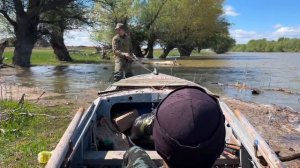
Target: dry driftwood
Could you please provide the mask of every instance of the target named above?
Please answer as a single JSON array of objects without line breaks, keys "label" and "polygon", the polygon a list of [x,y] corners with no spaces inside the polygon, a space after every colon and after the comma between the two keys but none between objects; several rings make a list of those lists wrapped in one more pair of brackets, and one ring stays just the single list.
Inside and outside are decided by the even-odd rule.
[{"label": "dry driftwood", "polygon": [[263,91],[271,91],[280,92],[293,95],[300,95],[300,93],[298,92],[294,92],[290,90],[282,88],[275,89],[273,88],[264,89],[260,89],[253,87],[248,86],[246,83],[243,83],[237,82],[233,84],[226,84],[215,82],[210,84],[216,84],[220,86],[224,86],[233,87],[237,89],[251,90],[252,94],[259,94]]},{"label": "dry driftwood", "polygon": [[47,92],[43,91],[39,97],[37,98],[36,103],[38,103],[38,102],[42,96]]},{"label": "dry driftwood", "polygon": [[16,68],[14,66],[3,63],[0,65],[0,68],[8,67],[12,68]]},{"label": "dry driftwood", "polygon": [[25,98],[25,94],[22,94],[22,95],[18,103],[18,106],[23,106]]},{"label": "dry driftwood", "polygon": [[282,162],[291,161],[296,159],[300,159],[300,153],[295,153],[297,154],[293,154],[288,156],[279,156],[279,158]]},{"label": "dry driftwood", "polygon": [[45,114],[37,114],[28,112],[26,113],[19,113],[19,115],[23,115],[34,116],[41,116],[48,117],[54,119],[60,119],[71,118],[71,116],[56,116]]}]

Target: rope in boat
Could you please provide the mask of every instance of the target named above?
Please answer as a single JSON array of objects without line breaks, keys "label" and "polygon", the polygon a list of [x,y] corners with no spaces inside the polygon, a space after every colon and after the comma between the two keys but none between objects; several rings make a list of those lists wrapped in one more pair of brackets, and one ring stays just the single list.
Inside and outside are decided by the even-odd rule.
[{"label": "rope in boat", "polygon": [[144,69],[151,73],[154,72],[148,68],[141,63],[140,63],[138,58],[134,55],[131,57],[134,62],[135,62]]}]

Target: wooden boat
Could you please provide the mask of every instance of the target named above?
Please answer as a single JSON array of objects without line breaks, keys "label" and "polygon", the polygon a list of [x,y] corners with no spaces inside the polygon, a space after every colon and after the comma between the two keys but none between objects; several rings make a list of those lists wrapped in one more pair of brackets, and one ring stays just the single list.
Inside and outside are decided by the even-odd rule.
[{"label": "wooden boat", "polygon": [[[97,167],[120,166],[122,162],[124,152],[129,148],[126,138],[127,131],[120,133],[111,122],[124,111],[135,109],[139,115],[146,113],[150,113],[166,95],[176,88],[184,86],[197,86],[201,87],[209,93],[212,93],[205,88],[194,83],[186,80],[163,74],[147,74],[124,79],[115,83],[105,91],[99,92],[99,96],[85,112],[81,108],[77,113],[54,151],[52,156],[46,166],[47,168],[66,167]],[[246,168],[255,167],[259,168],[266,167],[278,168],[285,167],[274,152],[270,148],[266,142],[255,130],[240,111],[232,112],[224,102],[219,100],[221,108],[226,119],[226,147],[222,155],[215,161],[215,167],[241,167]],[[162,165],[162,160],[158,154],[152,149],[146,151],[150,156],[158,165]],[[107,146],[113,146],[113,149],[107,150],[102,150],[99,144],[106,138],[111,139]]]}]

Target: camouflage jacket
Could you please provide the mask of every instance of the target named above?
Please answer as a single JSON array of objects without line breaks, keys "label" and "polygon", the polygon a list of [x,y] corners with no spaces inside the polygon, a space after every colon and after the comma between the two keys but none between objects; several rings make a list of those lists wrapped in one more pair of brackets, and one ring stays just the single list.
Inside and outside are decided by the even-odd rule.
[{"label": "camouflage jacket", "polygon": [[118,35],[117,35],[113,37],[112,42],[112,49],[115,56],[115,58],[123,58],[125,57],[121,54],[124,53],[130,53],[131,55],[132,51],[132,45],[130,37],[127,35],[126,35],[123,37],[122,37]]},{"label": "camouflage jacket", "polygon": [[123,157],[123,161],[122,168],[157,168],[157,167],[153,161],[152,161],[150,157],[144,150],[137,146],[135,146],[126,151],[126,152]]}]

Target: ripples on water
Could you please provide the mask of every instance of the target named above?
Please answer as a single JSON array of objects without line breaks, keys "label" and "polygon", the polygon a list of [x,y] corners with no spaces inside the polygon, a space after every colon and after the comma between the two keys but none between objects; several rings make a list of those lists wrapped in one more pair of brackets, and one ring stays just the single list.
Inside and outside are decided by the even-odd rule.
[{"label": "ripples on water", "polygon": [[[249,90],[239,90],[234,88],[217,85],[212,83],[232,84],[236,82],[245,83],[249,86],[261,89],[271,88],[276,89],[281,88],[300,93],[300,68],[298,64],[300,63],[300,53],[294,53],[233,53],[224,55],[205,57],[193,57],[192,60],[177,60],[186,67],[157,67],[159,72],[172,75],[190,80],[200,84],[206,87],[215,93],[245,100],[268,104],[274,104],[282,106],[289,106],[300,112],[300,95],[291,95],[279,92],[264,91],[263,93],[257,96],[253,96]],[[113,64],[79,64],[81,65],[57,66],[37,66],[29,69],[9,78],[9,80],[20,83],[26,86],[35,86],[43,88],[47,90],[65,94],[69,96],[79,95],[83,91],[90,89],[94,89],[103,90],[109,86],[112,82]],[[134,68],[135,74],[148,73],[137,65]]]}]

